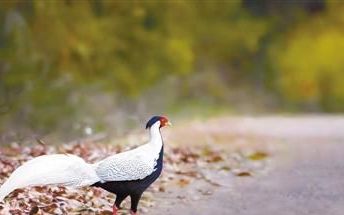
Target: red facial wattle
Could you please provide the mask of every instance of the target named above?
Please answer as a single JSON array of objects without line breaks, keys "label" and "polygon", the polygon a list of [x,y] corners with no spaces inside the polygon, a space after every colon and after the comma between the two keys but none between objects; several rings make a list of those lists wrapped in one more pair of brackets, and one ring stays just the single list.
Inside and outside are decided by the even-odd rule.
[{"label": "red facial wattle", "polygon": [[166,117],[160,117],[160,127],[168,126],[171,125],[171,124]]}]

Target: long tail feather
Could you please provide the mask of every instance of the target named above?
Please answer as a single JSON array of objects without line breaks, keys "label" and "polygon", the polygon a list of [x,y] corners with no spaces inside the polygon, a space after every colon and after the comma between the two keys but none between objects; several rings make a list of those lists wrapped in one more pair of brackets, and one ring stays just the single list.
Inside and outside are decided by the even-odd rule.
[{"label": "long tail feather", "polygon": [[14,190],[19,188],[23,188],[28,186],[47,185],[53,184],[74,187],[80,187],[92,185],[100,180],[95,171],[93,165],[87,163],[81,158],[77,156],[64,154],[56,154],[52,155],[45,155],[37,157],[25,163],[14,171],[5,183],[0,188],[0,202],[10,193]]}]

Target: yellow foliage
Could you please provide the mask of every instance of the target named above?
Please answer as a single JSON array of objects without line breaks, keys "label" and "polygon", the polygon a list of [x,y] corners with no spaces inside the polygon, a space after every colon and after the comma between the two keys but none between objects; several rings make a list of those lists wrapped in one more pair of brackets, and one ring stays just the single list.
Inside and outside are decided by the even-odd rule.
[{"label": "yellow foliage", "polygon": [[[321,16],[301,24],[289,34],[286,40],[273,47],[270,53],[270,57],[278,74],[276,82],[278,87],[286,98],[290,101],[297,103],[313,103],[321,105],[328,105],[323,103],[324,100],[336,103],[336,100],[344,101],[344,75],[343,77],[344,66],[344,33],[339,26],[342,22],[344,15],[340,17],[326,16]],[[337,14],[343,14],[344,10],[340,9]]]},{"label": "yellow foliage", "polygon": [[173,64],[178,65],[175,72],[178,74],[187,74],[191,72],[193,68],[194,55],[191,44],[186,41],[187,40],[177,39],[171,39],[167,41],[167,55],[170,56],[170,59]]}]

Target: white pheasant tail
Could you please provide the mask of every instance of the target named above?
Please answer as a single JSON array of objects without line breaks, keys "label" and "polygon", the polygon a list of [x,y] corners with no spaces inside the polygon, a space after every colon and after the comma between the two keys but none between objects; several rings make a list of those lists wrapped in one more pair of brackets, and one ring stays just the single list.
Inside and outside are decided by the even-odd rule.
[{"label": "white pheasant tail", "polygon": [[3,201],[4,198],[15,189],[29,186],[44,185],[54,184],[72,187],[79,187],[91,185],[100,180],[95,171],[93,165],[87,163],[81,158],[77,156],[66,154],[56,154],[52,155],[45,155],[37,157],[25,163],[14,171],[6,182],[0,187],[0,201]]}]

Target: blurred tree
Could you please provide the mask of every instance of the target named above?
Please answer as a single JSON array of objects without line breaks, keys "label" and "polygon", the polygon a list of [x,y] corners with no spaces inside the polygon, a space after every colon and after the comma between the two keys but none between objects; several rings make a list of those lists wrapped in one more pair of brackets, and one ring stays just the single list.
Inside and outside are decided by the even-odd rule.
[{"label": "blurred tree", "polygon": [[93,117],[99,119],[101,114],[107,112],[104,108],[100,111],[92,98],[94,94],[110,94],[114,104],[126,101],[138,101],[146,91],[171,77],[181,82],[163,91],[176,91],[175,100],[203,99],[220,103],[228,102],[228,95],[234,87],[251,87],[255,90],[271,89],[281,94],[284,101],[291,105],[310,104],[322,110],[335,111],[343,110],[344,104],[343,81],[339,74],[342,68],[342,54],[338,51],[343,42],[341,30],[342,19],[342,4],[322,0],[306,1],[258,1],[247,0],[217,1],[115,1],[99,0],[77,1],[70,0],[60,1],[29,0],[0,1],[0,113],[6,113],[1,121],[48,130],[62,122],[61,118],[70,120],[62,124],[71,124],[72,120],[80,121],[89,111],[87,107],[95,109]]},{"label": "blurred tree", "polygon": [[[29,121],[38,121],[44,125],[55,123],[53,119],[62,114],[73,113],[70,100],[74,92],[85,87],[95,87],[99,90],[114,91],[124,96],[137,97],[142,91],[163,78],[171,75],[184,77],[208,65],[214,66],[219,65],[223,68],[245,64],[245,58],[257,50],[260,38],[266,30],[264,22],[249,15],[240,5],[240,1],[220,2],[216,4],[209,2],[183,1],[151,2],[130,1],[126,2],[116,1],[37,1],[24,1],[5,2],[2,11],[3,32],[1,37],[5,44],[0,51],[5,64],[1,82],[7,92],[18,92],[13,104],[18,115]],[[249,28],[251,33],[246,33]]]},{"label": "blurred tree", "polygon": [[344,36],[340,26],[343,26],[344,17],[342,12],[344,8],[343,5],[336,4],[336,6],[320,16],[314,17],[298,24],[290,34],[272,48],[271,55],[271,62],[278,74],[276,81],[277,87],[285,97],[291,104],[312,107],[312,109],[330,111],[339,111],[344,109],[344,88],[343,86],[344,80],[342,73],[344,66],[344,56],[341,51],[344,46]]}]

